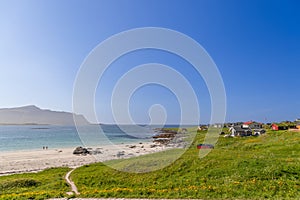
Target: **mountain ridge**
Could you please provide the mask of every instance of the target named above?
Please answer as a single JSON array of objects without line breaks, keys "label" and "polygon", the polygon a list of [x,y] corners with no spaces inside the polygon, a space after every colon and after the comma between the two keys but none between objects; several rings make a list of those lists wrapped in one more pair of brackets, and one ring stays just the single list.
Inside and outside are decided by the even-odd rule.
[{"label": "mountain ridge", "polygon": [[90,124],[83,115],[75,114],[70,112],[60,111],[53,111],[49,109],[42,109],[34,105],[28,105],[26,106],[17,107],[11,108],[0,108],[0,124],[3,125],[10,125],[8,124],[19,125],[33,124],[42,125],[75,125],[74,119],[76,119],[76,125],[86,125]]}]

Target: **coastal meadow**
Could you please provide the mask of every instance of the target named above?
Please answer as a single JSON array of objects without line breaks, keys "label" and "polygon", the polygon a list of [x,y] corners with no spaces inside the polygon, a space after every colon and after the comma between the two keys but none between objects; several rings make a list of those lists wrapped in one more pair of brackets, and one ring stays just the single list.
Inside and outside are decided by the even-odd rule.
[{"label": "coastal meadow", "polygon": [[66,173],[71,169],[68,168],[52,168],[36,173],[28,173],[20,174],[5,176],[0,176],[0,199],[5,199],[9,200],[14,199],[46,199],[52,197],[62,197],[66,196],[66,193],[69,189],[69,185],[65,182],[64,177]]},{"label": "coastal meadow", "polygon": [[[128,159],[115,160],[83,166],[77,169],[70,175],[80,193],[79,197],[99,197],[138,198],[175,198],[208,199],[300,199],[300,137],[298,132],[280,131],[269,131],[265,134],[257,137],[244,137],[228,138],[220,137],[214,149],[205,157],[200,160],[197,144],[202,143],[206,132],[202,131],[198,133],[190,148],[178,159],[166,168],[159,169],[160,162],[152,162],[157,159],[161,160],[168,159],[176,149]],[[0,199],[43,199],[53,197],[69,197],[66,193],[71,190],[64,180],[64,175],[71,169],[65,168],[47,169],[42,172],[6,176],[0,177]],[[158,166],[158,170],[145,173],[131,173],[116,170],[107,166],[108,165],[124,170],[137,168],[141,164],[148,166]]]},{"label": "coastal meadow", "polygon": [[[300,156],[299,133],[284,131],[275,132],[269,131],[268,133],[258,137],[230,138],[225,138],[221,137],[212,152],[203,159],[199,159],[196,145],[202,142],[204,138],[205,132],[198,133],[196,140],[183,156],[166,168],[149,173],[137,174],[120,172],[107,167],[103,164],[93,164],[78,169],[71,175],[83,197],[116,197],[139,198],[174,198],[229,199],[233,198],[244,199],[262,199],[266,198],[279,199],[300,199]],[[133,158],[130,160],[124,160],[122,164],[125,168],[129,166],[134,167],[132,159],[142,163],[142,158]],[[154,156],[162,157],[163,153],[158,153]],[[151,165],[151,159],[146,161]]]}]

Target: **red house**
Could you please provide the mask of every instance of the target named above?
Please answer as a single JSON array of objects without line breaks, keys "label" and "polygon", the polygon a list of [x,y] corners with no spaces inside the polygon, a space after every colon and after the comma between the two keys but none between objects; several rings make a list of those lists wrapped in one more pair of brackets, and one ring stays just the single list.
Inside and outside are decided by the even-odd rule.
[{"label": "red house", "polygon": [[272,124],[271,129],[272,127],[272,130],[278,131],[279,130],[279,126],[276,124]]},{"label": "red house", "polygon": [[280,130],[288,130],[289,128],[289,126],[280,124],[277,124],[273,123],[271,127],[273,128],[271,129],[277,131]]}]

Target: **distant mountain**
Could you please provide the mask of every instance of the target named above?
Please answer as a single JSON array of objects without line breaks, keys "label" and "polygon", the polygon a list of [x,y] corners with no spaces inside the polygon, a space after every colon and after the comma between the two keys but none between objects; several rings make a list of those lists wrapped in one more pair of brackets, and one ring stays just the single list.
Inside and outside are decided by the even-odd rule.
[{"label": "distant mountain", "polygon": [[0,124],[12,124],[16,125],[31,124],[63,125],[74,125],[74,123],[73,114],[76,119],[76,122],[80,125],[86,125],[90,123],[85,119],[83,115],[77,115],[72,113],[66,112],[61,112],[41,109],[33,105],[29,106],[20,107],[14,108],[6,108],[0,109]]}]

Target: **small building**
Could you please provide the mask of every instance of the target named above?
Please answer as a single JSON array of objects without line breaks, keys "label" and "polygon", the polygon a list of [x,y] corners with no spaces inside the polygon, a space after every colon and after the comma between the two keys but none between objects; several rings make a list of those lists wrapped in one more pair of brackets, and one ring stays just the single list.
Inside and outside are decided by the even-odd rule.
[{"label": "small building", "polygon": [[250,135],[257,136],[263,134],[266,132],[263,128],[262,123],[260,123],[252,121],[247,121],[249,122],[239,123],[238,125],[230,126],[232,127],[228,130],[232,133],[230,135],[231,137],[238,136],[252,136]]},{"label": "small building", "polygon": [[299,121],[296,125],[296,128],[299,129],[300,129],[300,123]]},{"label": "small building", "polygon": [[233,127],[235,131],[235,135],[238,136],[243,136],[241,137],[246,136],[251,136],[252,134],[252,132],[250,128],[243,125],[241,126],[235,126]]},{"label": "small building", "polygon": [[212,124],[211,127],[216,128],[223,128],[224,125],[221,123],[214,123],[216,124]]},{"label": "small building", "polygon": [[286,125],[273,123],[271,126],[272,130],[276,131],[281,130],[288,130],[289,127],[287,126]]},{"label": "small building", "polygon": [[281,130],[296,129],[297,127],[297,123],[288,121],[284,121],[280,123],[273,123],[271,127],[273,131],[274,130]]},{"label": "small building", "polygon": [[295,121],[295,125],[297,129],[300,129],[300,118],[297,118]]},{"label": "small building", "polygon": [[263,124],[261,123],[260,123],[253,121],[247,121],[249,122],[244,122],[243,125],[244,127],[248,127],[247,126],[252,129],[262,129],[263,128]]},{"label": "small building", "polygon": [[242,126],[246,128],[247,127],[251,129],[252,132],[253,130],[253,133],[252,134],[256,136],[263,134],[266,132],[264,128],[263,130],[263,123],[261,123],[253,121],[247,121],[249,122],[244,122]]},{"label": "small building", "polygon": [[242,125],[236,125],[238,126],[233,126],[228,130],[232,133],[229,135],[225,135],[225,137],[229,137],[242,136],[240,137],[247,136],[251,136],[252,134],[252,132],[250,128],[248,126],[247,128]]}]

